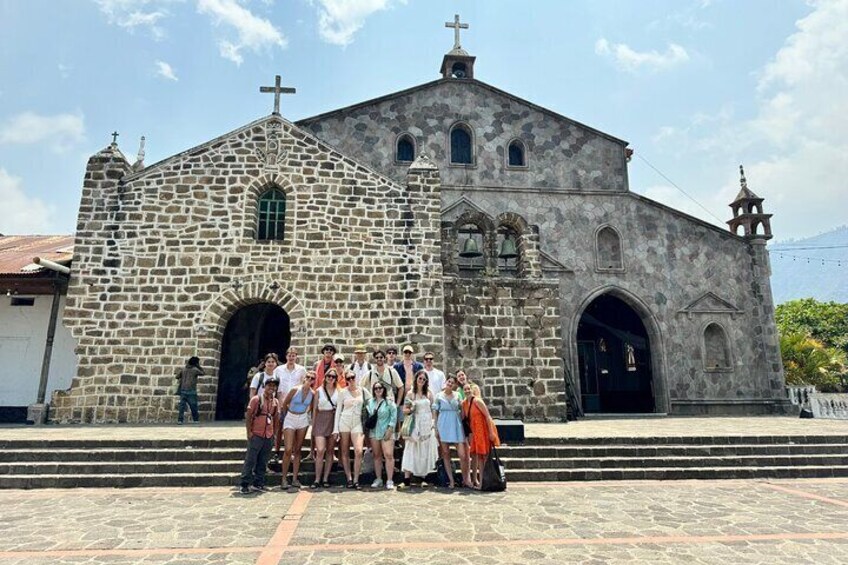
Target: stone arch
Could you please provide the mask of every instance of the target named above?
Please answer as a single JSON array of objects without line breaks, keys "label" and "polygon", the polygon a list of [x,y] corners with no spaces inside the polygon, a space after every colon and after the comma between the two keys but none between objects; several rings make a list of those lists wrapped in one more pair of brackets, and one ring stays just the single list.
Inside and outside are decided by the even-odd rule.
[{"label": "stone arch", "polygon": [[702,326],[700,334],[702,338],[701,341],[703,365],[706,372],[722,372],[731,371],[733,367],[731,343],[728,337],[727,332],[719,322],[710,320]]},{"label": "stone arch", "polygon": [[290,243],[295,236],[296,199],[294,197],[294,188],[286,177],[280,174],[266,172],[259,175],[248,184],[243,193],[242,238],[256,240],[258,205],[259,197],[269,190],[275,188],[282,191],[286,196],[285,226],[286,240],[265,241],[261,243],[275,243],[279,244]]},{"label": "stone arch", "polygon": [[604,224],[597,227],[594,234],[596,266],[596,270],[603,271],[623,272],[624,270],[622,237],[618,230],[610,224]]},{"label": "stone arch", "polygon": [[[571,319],[567,334],[569,340],[564,349],[569,352],[570,366],[570,373],[575,379],[579,372],[579,367],[577,341],[578,328],[580,321],[588,306],[597,298],[603,295],[608,294],[621,300],[636,312],[640,318],[647,332],[650,343],[650,358],[652,366],[652,374],[654,390],[655,412],[660,413],[668,413],[670,408],[668,393],[668,378],[665,348],[660,321],[644,300],[625,288],[615,285],[603,285],[589,292],[579,305]],[[574,382],[577,399],[580,398],[579,381]]]},{"label": "stone arch", "polygon": [[[476,161],[475,136],[473,128],[466,121],[457,121],[451,125],[448,131],[447,142],[447,149],[448,161],[450,165],[463,166],[473,165]],[[453,155],[457,148],[455,142],[460,140],[454,140],[454,132],[459,130],[464,131],[468,138],[468,155]]]},{"label": "stone arch", "polygon": [[460,215],[453,223],[449,236],[452,257],[457,257],[460,250],[460,229],[465,225],[471,224],[476,226],[483,235],[483,245],[481,250],[484,258],[484,274],[489,275],[497,271],[496,257],[497,227],[494,220],[489,216],[482,212],[474,210],[468,210]]},{"label": "stone arch", "polygon": [[198,393],[201,405],[213,405],[213,414],[217,390],[218,371],[220,364],[221,344],[228,321],[241,308],[252,304],[267,303],[277,305],[289,315],[291,332],[291,346],[304,350],[304,336],[308,334],[308,319],[301,303],[296,296],[282,285],[282,281],[276,281],[271,276],[243,282],[241,287],[237,289],[230,286],[214,297],[199,317],[193,331],[196,342],[196,351],[208,373],[200,380],[203,386],[199,386]]},{"label": "stone arch", "polygon": [[[495,221],[497,228],[506,227],[516,234],[518,254],[516,265],[517,277],[530,277],[541,276],[541,260],[538,245],[538,233],[521,215],[511,212],[505,212],[498,215]],[[497,265],[497,255],[500,251],[497,247],[497,232],[496,235],[495,259]]]}]

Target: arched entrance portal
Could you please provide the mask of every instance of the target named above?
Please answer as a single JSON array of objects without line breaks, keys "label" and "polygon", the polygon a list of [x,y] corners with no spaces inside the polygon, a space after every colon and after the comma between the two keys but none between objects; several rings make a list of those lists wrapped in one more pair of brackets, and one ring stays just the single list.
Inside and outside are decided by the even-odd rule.
[{"label": "arched entrance portal", "polygon": [[227,324],[222,341],[216,408],[216,420],[242,420],[249,390],[245,387],[248,371],[262,355],[271,352],[277,353],[283,363],[291,339],[289,315],[279,306],[268,303],[260,303],[246,306],[235,312]]},{"label": "arched entrance portal", "polygon": [[605,293],[592,301],[585,310],[580,319],[577,334],[580,385],[581,399],[584,413],[649,413],[655,410],[654,386],[651,365],[651,345],[645,326],[637,313],[625,301]]}]

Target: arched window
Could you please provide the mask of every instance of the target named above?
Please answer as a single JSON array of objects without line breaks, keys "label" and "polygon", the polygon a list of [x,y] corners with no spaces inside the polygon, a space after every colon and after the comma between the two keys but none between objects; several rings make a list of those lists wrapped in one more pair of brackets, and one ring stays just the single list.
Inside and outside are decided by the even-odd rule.
[{"label": "arched window", "polygon": [[457,78],[465,78],[467,75],[467,67],[465,63],[461,62],[455,62],[451,68],[451,73],[452,77]]},{"label": "arched window", "polygon": [[473,155],[472,146],[472,135],[468,127],[463,124],[458,124],[450,131],[450,159],[452,164],[472,164]]},{"label": "arched window", "polygon": [[514,140],[509,144],[508,151],[508,165],[511,167],[525,167],[527,166],[525,154],[525,149],[523,143],[519,140]]},{"label": "arched window", "polygon": [[257,240],[283,240],[285,229],[285,216],[286,208],[285,193],[281,190],[277,188],[272,188],[263,193],[259,198],[257,209]]},{"label": "arched window", "polygon": [[458,265],[461,276],[476,276],[480,275],[486,264],[486,259],[485,254],[486,250],[484,234],[481,228],[475,224],[469,223],[461,226],[458,231],[459,240],[458,245]]},{"label": "arched window", "polygon": [[500,225],[497,231],[497,257],[498,271],[501,276],[516,276],[518,272],[519,258],[520,253],[519,248],[519,237],[516,231],[510,227],[505,225]]},{"label": "arched window", "polygon": [[725,331],[718,323],[710,323],[704,330],[704,362],[706,371],[726,370],[731,368],[729,344]]},{"label": "arched window", "polygon": [[397,139],[396,156],[396,161],[401,162],[412,162],[415,158],[415,148],[413,140],[409,134],[403,134]]},{"label": "arched window", "polygon": [[596,237],[597,266],[599,270],[619,270],[623,269],[623,265],[621,243],[619,235],[612,227],[606,226],[599,230]]}]

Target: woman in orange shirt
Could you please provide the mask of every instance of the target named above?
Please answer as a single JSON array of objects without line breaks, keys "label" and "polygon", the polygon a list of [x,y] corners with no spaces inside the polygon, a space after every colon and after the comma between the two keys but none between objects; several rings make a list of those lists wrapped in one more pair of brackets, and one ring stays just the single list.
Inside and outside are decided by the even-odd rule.
[{"label": "woman in orange shirt", "polygon": [[462,417],[470,423],[471,433],[468,440],[471,463],[471,478],[474,488],[479,489],[481,484],[481,472],[492,446],[500,446],[497,430],[486,406],[482,399],[479,386],[468,382],[464,387],[465,397],[462,407]]}]

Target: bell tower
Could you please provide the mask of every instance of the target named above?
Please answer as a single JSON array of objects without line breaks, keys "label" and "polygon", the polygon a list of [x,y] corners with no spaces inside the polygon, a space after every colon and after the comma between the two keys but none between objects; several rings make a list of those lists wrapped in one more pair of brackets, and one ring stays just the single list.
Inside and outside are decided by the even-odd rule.
[{"label": "bell tower", "polygon": [[440,72],[444,78],[466,79],[474,77],[473,68],[476,57],[470,55],[461,47],[460,38],[460,29],[469,29],[469,24],[460,22],[460,18],[457,13],[453,22],[446,22],[444,27],[453,28],[455,33],[454,47],[451,51],[444,55]]},{"label": "bell tower", "polygon": [[[758,239],[767,240],[772,238],[770,223],[771,214],[764,214],[762,206],[764,199],[759,197],[748,188],[743,166],[740,164],[740,180],[741,188],[734,201],[729,205],[733,212],[733,218],[727,222],[732,233],[737,234],[738,228],[742,227],[744,231],[743,236],[749,239]],[[762,228],[762,233],[757,232]]]}]

